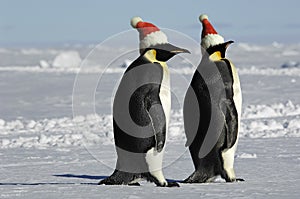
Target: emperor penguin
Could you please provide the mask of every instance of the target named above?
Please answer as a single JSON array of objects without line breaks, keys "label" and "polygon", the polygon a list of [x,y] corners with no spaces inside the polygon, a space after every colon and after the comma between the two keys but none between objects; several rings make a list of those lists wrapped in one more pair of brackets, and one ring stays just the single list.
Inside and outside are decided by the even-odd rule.
[{"label": "emperor penguin", "polygon": [[174,56],[180,53],[189,53],[187,49],[180,48],[168,43],[167,36],[157,27],[151,23],[145,22],[139,17],[135,17],[131,19],[131,25],[139,31],[140,37],[140,55],[127,69],[123,75],[116,93],[113,104],[113,127],[115,144],[117,155],[117,160],[116,167],[111,176],[99,182],[99,184],[112,185],[139,185],[139,181],[143,179],[154,183],[158,186],[166,187],[179,186],[177,182],[167,182],[162,171],[162,162],[170,114],[171,103],[170,82],[169,71],[166,62]]},{"label": "emperor penguin", "polygon": [[238,142],[238,138],[240,126],[242,99],[239,77],[236,69],[232,62],[226,58],[225,54],[228,47],[233,41],[224,42],[224,38],[215,31],[214,27],[209,23],[207,15],[200,15],[199,19],[202,23],[203,28],[201,41],[202,57],[200,64],[194,74],[184,100],[184,124],[187,141],[186,146],[188,146],[194,164],[195,170],[188,178],[183,181],[186,183],[200,183],[211,182],[216,176],[220,176],[228,182],[233,182],[237,180],[243,181],[243,179],[237,179],[234,170],[234,157]]}]

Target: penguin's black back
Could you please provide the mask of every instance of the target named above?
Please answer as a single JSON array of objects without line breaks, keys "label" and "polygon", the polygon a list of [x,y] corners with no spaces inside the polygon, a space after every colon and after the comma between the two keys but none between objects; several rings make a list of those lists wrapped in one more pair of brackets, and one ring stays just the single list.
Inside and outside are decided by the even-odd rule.
[{"label": "penguin's black back", "polygon": [[[155,138],[152,123],[152,120],[149,116],[149,110],[154,104],[161,105],[159,95],[163,74],[162,66],[158,63],[153,63],[144,56],[142,55],[132,63],[125,72],[121,81],[114,100],[113,111],[113,119],[114,137],[116,146],[127,151],[137,153],[145,153],[150,149],[155,146]],[[164,113],[162,110],[158,112],[157,117],[161,119],[159,128],[163,131],[165,131],[166,126]],[[128,125],[128,123],[121,121],[125,118],[129,119],[133,125]],[[164,134],[166,132],[159,132]]]},{"label": "penguin's black back", "polygon": [[[202,60],[192,79],[185,98],[184,107],[184,121],[185,131],[187,138],[187,145],[194,154],[193,160],[197,161],[200,149],[207,133],[211,120],[213,107],[216,111],[216,116],[220,121],[225,119],[224,126],[215,147],[220,151],[227,148],[231,148],[234,144],[237,138],[238,122],[237,111],[234,104],[233,97],[233,77],[230,63],[227,59],[223,58],[217,61],[211,61],[208,56],[202,58]],[[214,67],[215,72],[211,73],[207,73],[204,79],[202,70],[210,69],[210,67]],[[223,86],[218,86],[220,82]]]}]

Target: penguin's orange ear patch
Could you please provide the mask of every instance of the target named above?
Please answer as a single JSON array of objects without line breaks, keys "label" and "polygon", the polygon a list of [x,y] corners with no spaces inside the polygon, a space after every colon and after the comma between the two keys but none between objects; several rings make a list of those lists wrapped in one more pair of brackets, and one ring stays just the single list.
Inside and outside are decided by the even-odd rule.
[{"label": "penguin's orange ear patch", "polygon": [[220,51],[217,51],[215,52],[209,56],[210,60],[214,61],[218,61],[222,59],[222,56]]}]

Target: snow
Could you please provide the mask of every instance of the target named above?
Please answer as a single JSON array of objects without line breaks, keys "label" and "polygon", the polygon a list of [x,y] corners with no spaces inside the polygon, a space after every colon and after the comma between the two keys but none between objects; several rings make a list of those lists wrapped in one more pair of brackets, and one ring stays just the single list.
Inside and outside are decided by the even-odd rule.
[{"label": "snow", "polygon": [[[300,156],[299,152],[300,142],[300,68],[296,66],[299,62],[300,44],[287,45],[274,42],[269,45],[259,45],[240,43],[232,45],[228,50],[228,56],[238,68],[243,92],[243,104],[240,139],[235,159],[235,170],[238,178],[244,178],[246,182],[226,183],[221,178],[217,178],[214,183],[196,184],[180,184],[181,188],[158,188],[152,183],[142,182],[140,187],[116,186],[96,186],[99,181],[112,173],[116,162],[112,128],[111,104],[116,87],[126,67],[137,56],[138,50],[123,54],[125,48],[106,48],[101,52],[96,48],[89,58],[82,60],[95,45],[87,46],[69,46],[62,48],[0,48],[0,101],[2,105],[0,109],[0,198],[144,198],[219,198],[298,198],[300,182]],[[183,125],[182,111],[183,97],[194,70],[193,64],[198,63],[199,59],[189,60],[185,56],[172,59],[169,64],[171,73],[172,97],[172,112],[164,160],[164,175],[170,180],[182,180],[192,173],[193,165],[187,148]],[[94,90],[95,105],[86,97],[83,91],[78,104],[85,114],[72,114],[73,85],[79,73],[84,81],[83,88],[89,87],[91,79],[99,80]],[[112,56],[111,52],[120,57],[109,67],[98,60]],[[59,67],[51,67],[61,54],[68,58],[59,61]],[[200,53],[196,46],[194,52]],[[285,63],[289,67],[282,67]]]},{"label": "snow", "polygon": [[276,117],[291,116],[296,115],[300,115],[300,104],[294,105],[292,101],[288,100],[290,101],[288,101],[284,103],[279,103],[264,105],[266,104],[253,105],[249,105],[244,108],[243,114],[243,118],[249,118],[247,119],[253,118]]},{"label": "snow", "polygon": [[[288,68],[299,67],[300,63],[298,62],[293,61],[289,61],[285,63],[280,67],[284,68]],[[288,53],[291,54],[293,53]]]},{"label": "snow", "polygon": [[50,64],[45,60],[40,60],[39,65],[41,68],[49,68],[50,66]]},{"label": "snow", "polygon": [[78,67],[82,61],[78,52],[76,51],[66,51],[59,54],[55,57],[53,62],[52,65],[54,67]]},{"label": "snow", "polygon": [[[96,144],[109,144],[113,145],[112,122],[111,114],[105,115],[92,115],[78,116],[71,118],[67,117],[36,120],[32,120],[18,119],[10,121],[0,120],[0,135],[5,138],[5,142],[0,143],[0,148],[16,148],[20,147],[27,148],[41,148],[55,146],[61,147],[78,146],[88,146]],[[246,107],[242,118],[240,138],[257,138],[300,137],[300,118],[299,105],[292,109],[290,109],[290,103],[284,104],[276,104],[272,106],[260,105]],[[178,110],[173,110],[171,114],[172,115],[168,139],[172,141],[183,142],[185,141],[182,119],[182,111]],[[286,116],[295,116],[290,119]],[[290,110],[288,113],[282,110]],[[269,108],[265,112],[265,107]],[[99,131],[101,128],[101,134]]]},{"label": "snow", "polygon": [[123,64],[120,66],[123,68],[127,68],[133,61],[128,59],[125,59]]},{"label": "snow", "polygon": [[245,159],[253,158],[257,158],[257,155],[255,154],[242,153],[240,154],[236,157],[241,158],[247,158]]}]

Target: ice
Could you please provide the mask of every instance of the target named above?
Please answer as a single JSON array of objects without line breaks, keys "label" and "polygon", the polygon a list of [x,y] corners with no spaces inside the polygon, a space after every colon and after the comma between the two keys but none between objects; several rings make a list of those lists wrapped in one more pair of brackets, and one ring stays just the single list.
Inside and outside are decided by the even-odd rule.
[{"label": "ice", "polygon": [[291,119],[288,123],[288,128],[293,129],[300,129],[300,118],[293,118],[295,119]]},{"label": "ice", "polygon": [[299,67],[300,65],[300,63],[295,61],[287,61],[289,62],[285,62],[281,67],[282,68],[292,68]]},{"label": "ice", "polygon": [[126,68],[134,61],[128,60],[130,59],[125,59],[123,64],[121,66],[122,68]]},{"label": "ice", "polygon": [[50,66],[50,64],[45,60],[40,60],[39,65],[41,68],[49,68]]},{"label": "ice", "polygon": [[299,52],[294,50],[289,50],[285,51],[281,54],[284,56],[295,56],[299,55]]},{"label": "ice", "polygon": [[240,154],[236,157],[244,159],[250,159],[248,158],[253,159],[257,158],[257,156],[258,155],[254,154],[242,153]]},{"label": "ice", "polygon": [[253,105],[249,105],[245,107],[244,107],[242,115],[243,118],[249,118],[247,119],[254,118],[266,118],[283,116],[287,116],[300,115],[300,105],[298,104],[294,105],[292,101],[288,101],[284,103],[279,103],[264,105],[266,104]]},{"label": "ice", "polygon": [[261,46],[253,45],[245,43],[241,43],[238,45],[242,50],[250,52],[258,52],[263,50],[265,49]]},{"label": "ice", "polygon": [[[82,115],[71,118],[66,117],[58,118],[50,118],[38,120],[20,120],[6,121],[1,119],[2,122],[0,130],[0,134],[13,135],[21,134],[29,139],[12,138],[9,143],[1,144],[0,148],[15,148],[21,146],[39,147],[41,146],[61,146],[65,147],[72,146],[78,146],[100,144],[113,144],[113,140],[111,115],[100,115],[92,114],[87,116]],[[270,105],[251,105],[246,107],[242,118],[240,138],[248,138],[246,137],[257,138],[300,137],[300,106],[289,102]],[[182,113],[182,110],[172,110],[168,139],[175,142],[181,141],[185,141]],[[282,120],[283,116],[288,119]],[[40,139],[35,139],[41,135]]]},{"label": "ice", "polygon": [[239,74],[244,75],[248,74],[251,75],[271,76],[279,76],[283,75],[292,76],[300,76],[300,68],[298,67],[294,67],[288,68],[290,67],[284,67],[280,69],[268,68],[261,68],[254,66],[252,66],[248,68],[239,69]]},{"label": "ice", "polygon": [[[98,182],[113,172],[116,162],[116,155],[113,138],[111,109],[114,91],[122,75],[129,63],[137,57],[139,51],[133,51],[129,54],[124,55],[109,68],[99,64],[99,60],[114,55],[118,56],[124,51],[123,47],[117,48],[105,48],[102,54],[97,49],[94,57],[89,60],[84,59],[89,51],[96,46],[72,45],[56,48],[0,48],[0,158],[0,198],[115,198],[150,198],[154,196],[167,198],[298,198],[300,182],[299,170],[300,160],[299,150],[300,144],[300,74],[299,61],[300,44],[283,44],[275,42],[268,45],[237,43],[228,48],[228,56],[236,66],[240,75],[243,94],[243,105],[239,143],[236,155],[235,168],[237,178],[244,178],[246,182],[226,183],[220,177],[212,183],[198,184],[180,184],[181,188],[159,188],[152,183],[142,182],[140,187],[116,186],[97,186]],[[195,69],[195,63],[199,63],[200,56],[191,62],[184,57],[170,61],[172,93],[172,111],[164,158],[164,176],[171,180],[184,180],[194,169],[189,152],[185,145],[186,141],[183,124],[182,103],[184,95]],[[94,91],[95,103],[91,113],[72,115],[72,93],[75,79],[79,71],[86,81],[93,78],[100,80]],[[84,98],[79,102],[84,110],[92,104]],[[85,63],[84,67],[79,67],[81,60]],[[58,67],[52,67],[56,61]],[[288,67],[281,67],[286,63]]]},{"label": "ice", "polygon": [[20,53],[24,54],[25,55],[39,55],[43,53],[43,51],[35,48],[29,48],[27,49],[21,49]]},{"label": "ice", "polygon": [[3,127],[5,125],[5,121],[1,119],[0,120],[0,127]]},{"label": "ice", "polygon": [[57,55],[54,60],[52,64],[53,67],[79,67],[79,66],[81,62],[82,61],[80,56],[78,52],[76,51],[66,51]]}]

